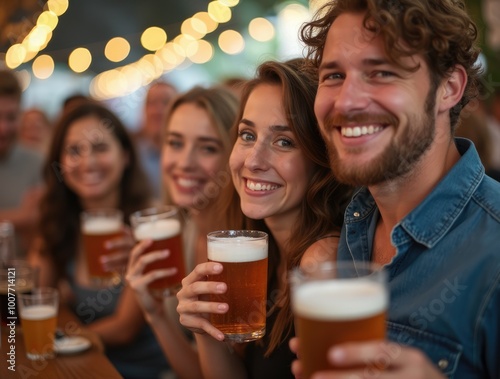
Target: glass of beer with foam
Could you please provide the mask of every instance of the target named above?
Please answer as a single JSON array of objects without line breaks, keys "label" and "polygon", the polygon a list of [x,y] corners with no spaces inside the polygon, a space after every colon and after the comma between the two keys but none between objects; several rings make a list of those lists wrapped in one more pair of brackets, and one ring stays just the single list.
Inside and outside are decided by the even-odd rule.
[{"label": "glass of beer with foam", "polygon": [[349,342],[356,342],[385,339],[386,333],[385,321],[388,304],[388,295],[385,272],[378,265],[367,262],[347,262],[330,262],[318,263],[306,268],[297,268],[290,273],[292,307],[295,319],[295,329],[300,341],[300,358],[303,368],[303,378],[307,379],[311,377],[313,373],[334,368],[327,360],[327,351],[334,345]]},{"label": "glass of beer with foam", "polygon": [[185,275],[185,266],[182,236],[182,226],[180,208],[168,205],[149,208],[136,212],[131,215],[131,224],[135,240],[140,241],[147,239],[154,241],[143,253],[162,250],[169,250],[169,256],[161,260],[153,262],[146,266],[144,273],[160,269],[177,268],[177,272],[173,275],[158,279],[154,281],[149,285],[149,289],[154,296],[159,297],[167,296],[175,294],[181,288],[181,282]]},{"label": "glass of beer with foam", "polygon": [[27,357],[32,360],[39,360],[54,357],[54,342],[57,320],[59,297],[57,289],[45,287],[33,289],[30,294],[18,294],[18,300],[19,312],[21,320],[22,332],[24,339]]},{"label": "glass of beer with foam", "polygon": [[105,249],[105,242],[123,236],[123,213],[117,209],[95,209],[82,212],[81,217],[81,228],[84,248],[90,280],[95,286],[102,287],[120,283],[121,277],[118,272],[109,272],[105,271],[100,259],[104,255],[113,253],[112,251]]},{"label": "glass of beer with foam", "polygon": [[223,282],[227,284],[227,290],[225,294],[210,295],[210,302],[228,303],[229,308],[226,314],[210,314],[210,322],[225,335],[226,340],[240,343],[256,340],[264,336],[266,329],[267,268],[268,264],[268,235],[262,231],[242,230],[226,230],[209,233],[207,237],[208,260],[221,263],[223,267],[222,273],[208,276],[209,281]]}]

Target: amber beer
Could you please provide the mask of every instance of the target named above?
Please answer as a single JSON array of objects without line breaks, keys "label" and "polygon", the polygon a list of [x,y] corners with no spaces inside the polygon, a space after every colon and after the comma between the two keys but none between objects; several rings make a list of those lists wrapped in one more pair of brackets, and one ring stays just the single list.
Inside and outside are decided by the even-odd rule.
[{"label": "amber beer", "polygon": [[21,316],[25,347],[29,359],[38,359],[54,355],[53,343],[57,322],[57,312],[56,308],[48,305],[38,305],[34,306],[28,307],[21,312]]},{"label": "amber beer", "polygon": [[169,256],[163,259],[153,262],[146,266],[144,273],[160,269],[177,268],[177,272],[173,275],[158,279],[152,282],[148,287],[153,295],[157,297],[172,295],[176,293],[181,287],[181,282],[185,275],[185,268],[184,253],[182,237],[182,226],[179,207],[171,206],[159,206],[138,211],[131,215],[131,224],[133,228],[134,238],[138,241],[149,239],[154,242],[142,253],[146,254],[153,251],[169,250]]},{"label": "amber beer", "polygon": [[228,303],[229,307],[228,313],[223,314],[210,314],[210,322],[223,333],[226,339],[235,342],[246,342],[258,339],[265,335],[266,327],[266,311],[268,248],[267,234],[263,232],[251,231],[221,231],[208,234],[208,260],[222,263],[223,267],[222,273],[218,275],[210,275],[207,280],[227,283],[227,292],[219,295],[210,294],[210,302]]},{"label": "amber beer", "polygon": [[308,379],[317,371],[332,369],[333,367],[327,360],[327,352],[332,346],[342,343],[385,339],[386,331],[385,322],[388,303],[388,297],[384,283],[360,278],[340,278],[330,279],[320,278],[322,279],[308,281],[296,285],[292,292],[292,304],[295,317],[295,328],[300,340],[300,357],[303,367],[303,378]]},{"label": "amber beer", "polygon": [[183,246],[180,221],[175,219],[165,219],[139,224],[134,230],[134,238],[138,241],[150,239],[154,242],[142,253],[144,254],[154,251],[165,250],[169,250],[170,254],[167,258],[150,263],[145,269],[144,274],[154,270],[176,267],[177,271],[173,276],[169,276],[155,280],[149,286],[150,291],[157,295],[166,295],[177,292],[185,275],[185,266],[183,252]]},{"label": "amber beer", "polygon": [[82,217],[82,232],[83,244],[86,257],[89,275],[92,282],[98,285],[108,285],[114,283],[117,277],[117,273],[105,271],[99,258],[105,255],[113,253],[105,248],[105,242],[109,240],[115,239],[123,235],[122,212],[118,210],[111,209],[109,210],[98,210],[83,212]]},{"label": "amber beer", "polygon": [[36,360],[50,358],[54,356],[54,347],[53,347],[55,332],[57,324],[58,294],[56,289],[50,288],[41,288],[34,290],[32,294],[27,294],[19,295],[19,302],[21,322],[27,357],[32,360]]}]

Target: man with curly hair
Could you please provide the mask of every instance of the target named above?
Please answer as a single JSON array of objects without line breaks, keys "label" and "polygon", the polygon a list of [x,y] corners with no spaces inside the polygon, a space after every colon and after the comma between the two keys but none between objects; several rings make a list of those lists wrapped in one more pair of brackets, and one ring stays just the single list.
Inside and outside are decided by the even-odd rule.
[{"label": "man with curly hair", "polygon": [[[313,379],[328,378],[500,378],[500,184],[486,176],[474,145],[464,139],[454,138],[454,131],[463,108],[476,94],[480,72],[476,62],[479,51],[475,44],[477,30],[461,0],[336,0],[326,5],[302,31],[302,37],[319,69],[319,87],[316,98],[315,111],[323,135],[329,147],[332,170],[341,182],[359,187],[347,209],[338,254],[338,260],[372,261],[384,265],[389,277],[390,303],[387,315],[387,342],[350,343],[333,347],[327,355],[333,371],[314,375]],[[294,374],[301,374],[301,363],[294,362]],[[292,347],[300,356],[300,341],[295,340]]]}]

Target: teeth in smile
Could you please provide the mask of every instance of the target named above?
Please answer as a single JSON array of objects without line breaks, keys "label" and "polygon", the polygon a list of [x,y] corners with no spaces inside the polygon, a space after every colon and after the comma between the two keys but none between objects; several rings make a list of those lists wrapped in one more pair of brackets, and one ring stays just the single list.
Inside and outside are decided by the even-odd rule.
[{"label": "teeth in smile", "polygon": [[343,127],[341,128],[341,132],[342,136],[349,137],[359,137],[365,135],[370,135],[378,132],[383,129],[381,128],[383,127],[370,125],[368,126]]},{"label": "teeth in smile", "polygon": [[187,187],[189,188],[194,187],[198,185],[198,181],[196,180],[183,178],[179,178],[178,180],[178,184],[183,187]]},{"label": "teeth in smile", "polygon": [[247,180],[246,186],[248,187],[247,188],[253,191],[268,191],[277,189],[279,187],[276,185],[266,184],[260,183],[256,183],[249,180]]}]

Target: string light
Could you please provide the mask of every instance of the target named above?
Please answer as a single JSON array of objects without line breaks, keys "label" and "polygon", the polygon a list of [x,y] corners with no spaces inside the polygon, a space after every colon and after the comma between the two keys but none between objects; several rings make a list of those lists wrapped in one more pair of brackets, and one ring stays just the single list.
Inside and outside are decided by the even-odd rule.
[{"label": "string light", "polygon": [[[149,45],[145,43],[144,32],[141,38],[142,45],[151,51],[155,51],[154,55],[146,60],[149,64],[144,63],[144,56],[139,61],[114,70],[123,71],[125,67],[135,67],[142,76],[141,81],[144,87],[164,73],[178,68],[187,62],[200,64],[208,62],[213,56],[213,46],[202,39],[209,33],[215,31],[220,24],[227,22],[231,19],[232,15],[231,7],[238,4],[240,0],[219,0],[208,3],[207,12],[199,12],[191,17],[191,22],[184,21],[181,26],[181,33],[170,42],[166,42],[167,38],[166,33],[161,47],[158,43]],[[136,90],[136,78],[124,87],[112,84],[118,80],[116,75],[109,75],[109,70],[95,76],[90,85],[91,95],[98,99],[103,100],[126,95]]]},{"label": "string light", "polygon": [[21,44],[14,44],[7,50],[5,62],[8,68],[14,69],[22,64],[31,60],[41,51],[47,46],[52,37],[52,33],[58,23],[58,17],[64,14],[67,10],[69,5],[68,0],[48,0],[46,5],[48,10],[41,13],[38,17],[36,23],[24,39]]},{"label": "string light", "polygon": [[[230,21],[233,14],[231,8],[239,4],[239,0],[216,0],[209,3],[206,11],[196,13],[182,22],[179,35],[167,42],[167,36],[164,30],[158,27],[147,28],[141,35],[141,44],[151,52],[135,62],[103,72],[95,76],[90,85],[90,91],[93,96],[102,100],[126,95],[149,83],[169,71],[186,67],[190,64],[205,64],[214,57],[214,46],[204,39],[208,34],[215,32],[220,25]],[[21,44],[12,45],[6,55],[6,60],[11,62],[9,67],[14,68],[32,59],[47,45],[58,22],[58,17],[67,10],[69,0],[47,0],[47,10],[41,13],[37,20],[37,25]],[[226,30],[219,35],[218,42],[220,49],[227,54],[240,54],[245,48],[245,38],[236,30]],[[251,21],[248,26],[248,33],[255,41],[264,42],[272,40],[276,34],[273,23],[264,18],[260,17]],[[130,54],[130,43],[121,37],[115,37],[108,42],[104,51],[106,58],[113,62],[120,62]],[[89,68],[92,58],[90,50],[80,48],[73,51],[68,61],[70,68],[76,72],[83,72]],[[45,62],[45,69],[37,68],[35,72],[35,61],[32,68],[36,77],[44,78],[51,75],[50,64],[45,57],[39,62]],[[121,44],[121,48],[113,48],[113,44]],[[77,50],[83,58],[76,59]],[[83,60],[79,66],[74,61]],[[287,8],[288,14],[295,9]],[[47,56],[52,62],[53,72],[53,59]]]}]

